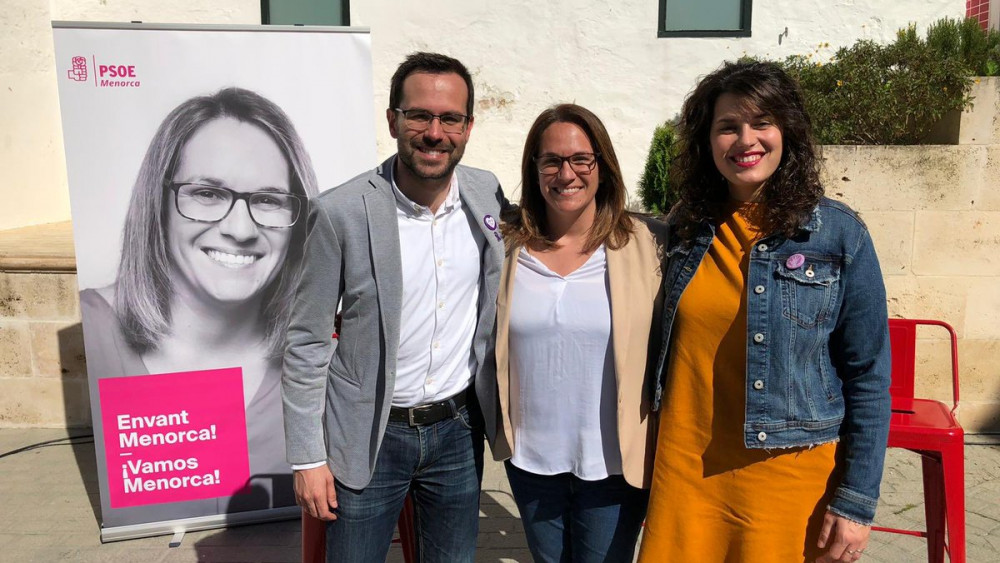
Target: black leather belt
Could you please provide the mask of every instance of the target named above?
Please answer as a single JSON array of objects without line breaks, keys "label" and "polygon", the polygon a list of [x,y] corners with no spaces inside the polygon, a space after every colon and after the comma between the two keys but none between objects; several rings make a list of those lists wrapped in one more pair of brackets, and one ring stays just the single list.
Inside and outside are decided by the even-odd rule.
[{"label": "black leather belt", "polygon": [[472,391],[468,389],[447,399],[437,402],[409,408],[391,406],[388,420],[395,422],[406,422],[411,426],[418,426],[436,423],[442,420],[455,417],[459,409],[467,404],[467,394]]}]

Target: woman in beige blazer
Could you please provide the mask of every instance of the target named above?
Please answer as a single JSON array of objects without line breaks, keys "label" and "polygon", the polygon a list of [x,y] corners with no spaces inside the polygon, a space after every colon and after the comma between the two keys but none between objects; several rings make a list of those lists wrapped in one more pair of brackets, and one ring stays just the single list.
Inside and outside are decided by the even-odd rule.
[{"label": "woman in beige blazer", "polygon": [[544,110],[528,133],[522,160],[522,192],[519,206],[509,215],[503,229],[507,251],[497,303],[497,380],[500,405],[497,436],[492,446],[496,460],[506,460],[507,473],[525,527],[528,544],[536,561],[631,561],[637,535],[645,514],[656,431],[647,368],[656,358],[650,347],[661,296],[660,272],[663,225],[658,221],[629,214],[625,209],[627,195],[616,156],[605,127],[591,111],[576,105],[564,104]]}]

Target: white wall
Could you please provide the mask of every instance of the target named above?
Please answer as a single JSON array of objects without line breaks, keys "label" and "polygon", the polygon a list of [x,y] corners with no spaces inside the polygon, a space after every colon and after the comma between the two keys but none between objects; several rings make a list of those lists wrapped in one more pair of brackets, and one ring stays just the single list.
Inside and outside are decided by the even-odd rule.
[{"label": "white wall", "polygon": [[133,21],[181,23],[227,23],[260,24],[260,0],[216,0],[196,2],[189,0],[3,0],[0,4],[0,193],[3,199],[0,205],[0,229],[68,220],[70,215],[55,72],[51,20],[128,22]]},{"label": "white wall", "polygon": [[460,58],[472,71],[477,88],[476,125],[463,163],[494,170],[510,196],[518,183],[520,157],[526,132],[540,111],[553,103],[572,101],[584,105],[601,117],[611,134],[628,186],[634,187],[640,175],[654,126],[678,113],[684,97],[700,76],[716,68],[722,61],[746,54],[777,58],[810,53],[824,61],[838,48],[863,37],[889,43],[898,28],[915,21],[922,33],[927,24],[945,16],[965,17],[965,0],[754,0],[751,38],[657,38],[658,0],[570,1],[507,0],[502,2],[362,0],[351,3],[352,24],[372,28],[375,89],[380,157],[391,154],[395,147],[387,132],[383,113],[388,104],[388,85],[392,72],[406,54],[415,50],[436,50]]},{"label": "white wall", "polygon": [[[477,121],[464,162],[496,171],[510,195],[515,192],[522,144],[528,127],[542,109],[556,102],[575,101],[595,111],[610,129],[629,187],[637,183],[654,126],[676,114],[684,97],[700,75],[744,53],[778,58],[812,52],[823,61],[838,47],[862,37],[889,42],[897,29],[912,21],[922,28],[939,17],[964,17],[965,0],[756,0],[753,7],[752,38],[656,38],[658,0],[576,1],[509,0],[497,3],[462,0],[359,0],[351,3],[352,24],[372,27],[376,108],[388,105],[388,83],[394,69],[407,53],[421,49],[445,52],[463,60],[474,74],[477,90]],[[259,23],[260,0],[4,0],[0,12],[0,193],[0,229],[70,219],[49,20],[129,21],[193,23]],[[396,150],[385,126],[384,108],[375,111],[379,156],[387,156]]]}]

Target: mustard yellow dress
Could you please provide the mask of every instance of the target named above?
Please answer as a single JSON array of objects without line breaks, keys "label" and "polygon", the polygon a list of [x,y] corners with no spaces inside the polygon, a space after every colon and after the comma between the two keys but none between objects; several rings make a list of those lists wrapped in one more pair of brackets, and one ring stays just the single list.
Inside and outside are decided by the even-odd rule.
[{"label": "mustard yellow dress", "polygon": [[731,204],[705,257],[679,302],[673,329],[664,399],[660,418],[651,496],[639,557],[639,562],[776,562],[813,561],[821,553],[815,546],[827,504],[835,488],[836,444],[830,443],[814,447],[766,450],[748,449],[743,444],[746,378],[746,281],[750,248],[760,234],[753,218],[759,210],[748,204]]}]

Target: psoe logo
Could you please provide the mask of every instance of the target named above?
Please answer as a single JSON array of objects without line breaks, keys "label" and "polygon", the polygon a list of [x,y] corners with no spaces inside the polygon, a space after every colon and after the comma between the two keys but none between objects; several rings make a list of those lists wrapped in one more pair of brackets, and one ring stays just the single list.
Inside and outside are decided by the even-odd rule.
[{"label": "psoe logo", "polygon": [[135,65],[115,64],[98,64],[95,62],[99,87],[108,88],[135,88],[140,87],[140,81],[137,76]]},{"label": "psoe logo", "polygon": [[72,68],[68,70],[68,78],[75,81],[84,82],[88,80],[88,68],[86,58],[82,56],[74,56],[72,59]]},{"label": "psoe logo", "polygon": [[94,79],[94,86],[100,88],[137,88],[141,86],[136,70],[136,66],[131,64],[108,64],[100,63],[93,57],[90,65],[86,56],[74,56],[71,60],[71,68],[67,71],[69,79],[78,82],[86,82],[91,73],[95,74]]}]

